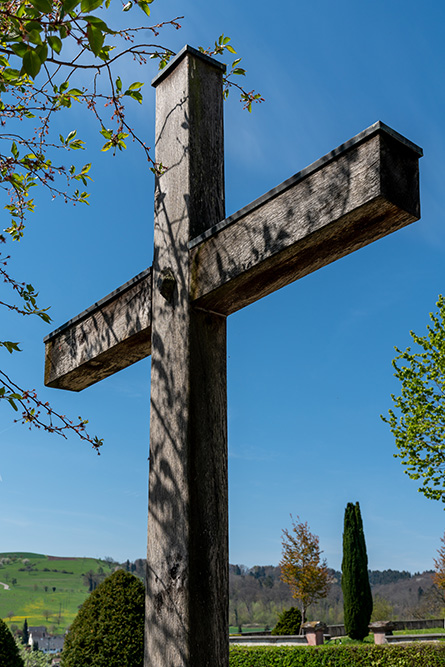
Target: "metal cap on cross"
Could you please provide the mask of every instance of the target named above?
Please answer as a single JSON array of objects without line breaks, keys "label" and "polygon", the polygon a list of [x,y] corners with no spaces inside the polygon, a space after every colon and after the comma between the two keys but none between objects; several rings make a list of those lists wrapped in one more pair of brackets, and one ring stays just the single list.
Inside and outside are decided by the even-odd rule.
[{"label": "metal cap on cross", "polygon": [[226,318],[230,314],[272,292],[420,218],[418,161],[422,150],[380,121],[233,215],[224,218],[223,65],[187,45],[153,81],[156,88],[156,160],[168,169],[156,177],[153,262],[152,266],[45,338],[45,385],[78,391],[151,354],[151,396],[145,666],[168,667],[228,667],[228,560]]}]

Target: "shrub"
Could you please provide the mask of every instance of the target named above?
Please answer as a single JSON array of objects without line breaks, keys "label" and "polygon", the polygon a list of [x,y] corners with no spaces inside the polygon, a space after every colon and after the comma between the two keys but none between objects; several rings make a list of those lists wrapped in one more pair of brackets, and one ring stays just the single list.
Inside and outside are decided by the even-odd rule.
[{"label": "shrub", "polygon": [[1,667],[23,667],[23,661],[20,656],[19,652],[13,637],[4,621],[0,619],[0,663]]},{"label": "shrub", "polygon": [[296,607],[291,607],[280,614],[276,625],[272,631],[271,635],[294,635],[299,634],[302,619],[300,610]]},{"label": "shrub", "polygon": [[230,667],[326,667],[393,667],[443,667],[445,663],[445,644],[416,644],[402,646],[398,645],[390,646],[360,645],[348,646],[294,647],[254,647],[234,646],[230,648],[230,654],[229,663]]},{"label": "shrub", "polygon": [[62,655],[62,667],[86,667],[142,667],[144,648],[144,586],[138,578],[122,570],[118,570],[103,581],[83,603],[67,635]]}]

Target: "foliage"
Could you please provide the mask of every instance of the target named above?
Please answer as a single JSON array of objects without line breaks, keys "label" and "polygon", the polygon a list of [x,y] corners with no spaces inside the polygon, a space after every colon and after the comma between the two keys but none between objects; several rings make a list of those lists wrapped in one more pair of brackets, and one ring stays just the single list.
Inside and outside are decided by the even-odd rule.
[{"label": "foliage", "polygon": [[394,607],[389,600],[377,594],[373,599],[373,608],[371,618],[371,622],[378,621],[388,621],[394,619]]},{"label": "foliage", "polygon": [[230,667],[321,667],[329,665],[329,667],[442,667],[445,663],[445,644],[417,644],[401,646],[379,646],[367,644],[352,646],[291,647],[255,647],[231,646],[229,662]]},{"label": "foliage", "polygon": [[26,646],[28,645],[29,636],[28,625],[28,624],[26,617],[23,625],[22,636],[22,644]]},{"label": "foliage", "polygon": [[24,645],[18,644],[19,651],[24,663],[24,667],[51,667],[53,655],[47,655],[39,650],[27,650]]},{"label": "foliage", "polygon": [[133,575],[122,570],[118,570],[102,582],[84,602],[66,637],[62,658],[62,667],[121,667],[126,664],[135,667],[143,666],[144,624],[144,611],[145,597],[144,586],[140,580]]},{"label": "foliage", "polygon": [[300,601],[303,623],[306,619],[306,611],[310,604],[327,595],[330,583],[330,579],[327,567],[326,560],[321,561],[321,551],[319,547],[319,537],[309,532],[308,523],[296,522],[292,519],[292,532],[286,529],[283,530],[282,543],[283,553],[279,564],[281,569],[281,579],[290,586],[294,598]]},{"label": "foliage", "polygon": [[368,629],[373,607],[372,597],[368,574],[368,563],[364,533],[359,503],[348,503],[345,510],[343,540],[342,579],[342,587],[344,599],[344,621],[346,633],[353,639],[361,640],[368,635]]},{"label": "foliage", "polygon": [[23,667],[23,661],[20,656],[18,648],[13,637],[6,624],[0,618],[0,665],[3,667]]},{"label": "foliage", "polygon": [[445,593],[445,532],[441,539],[442,545],[438,551],[438,558],[434,560],[435,568],[435,572],[433,580],[437,587]]},{"label": "foliage", "polygon": [[300,610],[296,607],[291,607],[280,614],[276,625],[271,632],[272,635],[295,635],[299,634],[302,617]]},{"label": "foliage", "polygon": [[[5,209],[11,217],[6,236],[0,233],[0,244],[19,241],[23,236],[27,217],[36,207],[32,189],[41,185],[52,198],[61,196],[66,202],[88,204],[91,162],[67,165],[61,156],[86,150],[86,143],[73,128],[61,134],[52,131],[54,117],[81,105],[92,116],[104,141],[101,150],[115,153],[126,149],[127,139],[138,143],[150,169],[157,173],[165,168],[155,163],[143,139],[137,135],[127,120],[127,104],[143,103],[142,82],[126,80],[115,74],[114,67],[125,59],[144,65],[150,58],[163,69],[175,52],[157,41],[162,28],[181,28],[178,17],[149,26],[141,25],[140,19],[150,17],[152,0],[131,0],[124,4],[119,26],[112,26],[108,15],[115,19],[110,0],[8,0],[1,3],[0,14],[0,150],[0,186],[7,198]],[[103,440],[86,432],[87,419],[72,420],[57,412],[46,402],[40,400],[35,390],[25,390],[0,369],[0,400],[6,401],[17,414],[17,421],[64,436],[73,431],[99,451]],[[10,291],[10,297],[0,305],[22,316],[36,316],[49,323],[48,307],[42,308],[37,304],[38,294],[31,283],[18,281],[9,274],[7,267],[10,254],[0,253],[0,277]],[[231,85],[239,90],[242,103],[250,112],[253,103],[262,101],[261,96],[234,83],[233,78],[246,73],[239,65],[241,58],[234,58],[225,79],[225,97]],[[212,47],[200,50],[209,55],[228,55],[237,54],[228,37],[222,34]],[[0,347],[11,354],[20,352],[19,342],[0,339]],[[136,43],[139,35],[153,37],[154,43]]]},{"label": "foliage", "polygon": [[410,479],[421,480],[421,485],[418,490],[428,498],[445,501],[445,306],[445,299],[440,294],[437,303],[438,313],[430,313],[431,325],[427,326],[427,336],[418,336],[411,330],[410,335],[417,347],[414,353],[409,346],[404,352],[395,347],[398,355],[392,363],[395,377],[401,382],[401,396],[391,396],[396,411],[389,410],[389,418],[381,417],[389,425],[399,451],[395,456],[400,458]]}]

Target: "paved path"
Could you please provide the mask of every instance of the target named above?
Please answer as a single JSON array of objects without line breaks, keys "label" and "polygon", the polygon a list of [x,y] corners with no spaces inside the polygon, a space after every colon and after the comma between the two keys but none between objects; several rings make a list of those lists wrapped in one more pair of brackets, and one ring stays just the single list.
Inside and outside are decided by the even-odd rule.
[{"label": "paved path", "polygon": [[4,587],[5,590],[10,590],[10,586],[8,584],[1,582],[0,581],[0,585]]}]

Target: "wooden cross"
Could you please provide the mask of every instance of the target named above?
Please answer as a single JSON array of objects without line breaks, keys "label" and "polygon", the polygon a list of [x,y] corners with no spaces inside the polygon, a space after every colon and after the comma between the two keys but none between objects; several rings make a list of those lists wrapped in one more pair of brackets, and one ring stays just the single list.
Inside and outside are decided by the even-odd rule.
[{"label": "wooden cross", "polygon": [[145,667],[226,667],[228,663],[228,528],[226,367],[226,316],[291,282],[420,218],[418,160],[423,151],[380,121],[227,219],[224,208],[222,89],[224,66],[187,45],[153,81],[156,91],[156,160],[169,168],[156,180],[153,266],[45,338],[46,349],[45,382],[48,386],[78,391],[151,354],[151,405]]}]

